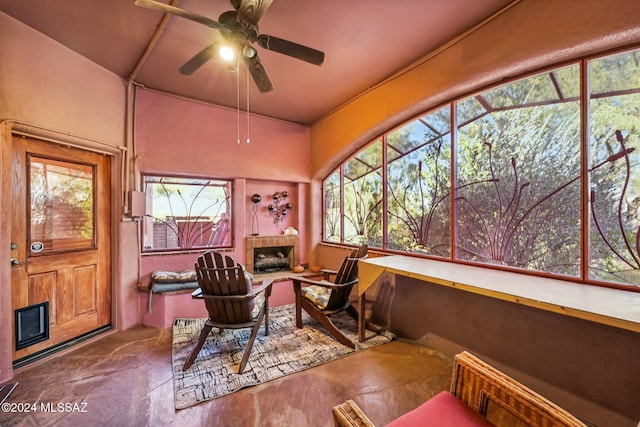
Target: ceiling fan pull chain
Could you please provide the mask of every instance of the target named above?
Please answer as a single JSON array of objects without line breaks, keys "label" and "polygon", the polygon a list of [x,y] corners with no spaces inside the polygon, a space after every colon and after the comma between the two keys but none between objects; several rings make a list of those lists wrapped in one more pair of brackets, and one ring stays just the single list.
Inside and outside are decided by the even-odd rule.
[{"label": "ceiling fan pull chain", "polygon": [[240,104],[239,106],[240,98],[240,80],[239,73],[240,75],[239,66],[239,58],[238,61],[236,65],[237,87],[237,144],[240,144]]},{"label": "ceiling fan pull chain", "polygon": [[249,107],[250,103],[249,94],[250,89],[249,78],[249,71],[247,66],[246,68],[246,78],[247,86],[246,90],[247,98],[247,136],[246,143],[250,143],[250,111]]}]

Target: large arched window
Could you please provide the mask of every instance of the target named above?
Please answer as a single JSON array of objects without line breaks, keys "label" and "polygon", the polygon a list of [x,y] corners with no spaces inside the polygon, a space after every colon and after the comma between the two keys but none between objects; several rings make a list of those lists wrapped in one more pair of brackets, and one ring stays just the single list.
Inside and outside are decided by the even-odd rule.
[{"label": "large arched window", "polygon": [[373,247],[460,262],[476,263],[570,278],[587,282],[640,289],[640,50],[586,60],[534,75],[451,102],[381,136],[346,161],[324,181],[324,241],[351,244],[366,243]]}]

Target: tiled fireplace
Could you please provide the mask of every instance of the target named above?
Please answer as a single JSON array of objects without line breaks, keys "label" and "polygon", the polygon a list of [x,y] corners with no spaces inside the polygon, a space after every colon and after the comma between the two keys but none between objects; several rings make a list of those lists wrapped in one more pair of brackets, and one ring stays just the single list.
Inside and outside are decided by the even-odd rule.
[{"label": "tiled fireplace", "polygon": [[269,256],[270,253],[278,254],[288,260],[287,264],[284,268],[289,270],[300,263],[300,256],[299,235],[276,235],[274,236],[250,236],[246,237],[246,269],[251,273],[257,274],[267,272],[265,271],[256,271],[255,265],[256,255],[261,253]]}]

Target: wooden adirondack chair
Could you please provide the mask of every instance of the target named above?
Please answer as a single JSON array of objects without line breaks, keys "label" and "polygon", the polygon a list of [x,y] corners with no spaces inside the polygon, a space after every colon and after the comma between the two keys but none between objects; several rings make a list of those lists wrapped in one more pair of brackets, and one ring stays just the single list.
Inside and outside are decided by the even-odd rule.
[{"label": "wooden adirondack chair", "polygon": [[224,329],[232,329],[253,328],[243,355],[239,368],[238,373],[242,373],[246,365],[260,326],[264,318],[265,336],[269,334],[268,301],[272,288],[272,280],[266,280],[258,287],[252,288],[251,280],[245,273],[242,265],[238,264],[229,256],[224,256],[218,252],[210,251],[200,256],[195,264],[195,268],[200,290],[195,292],[193,298],[204,299],[209,317],[202,329],[197,343],[187,358],[183,367],[183,371],[188,369],[192,365],[212,328],[219,328],[221,333]]},{"label": "wooden adirondack chair", "polygon": [[[351,348],[355,348],[355,343],[342,333],[331,320],[330,316],[344,310],[357,321],[358,317],[358,312],[352,305],[349,298],[352,290],[358,281],[358,274],[357,265],[359,260],[366,257],[368,249],[365,245],[352,251],[350,255],[346,257],[338,271],[322,270],[325,279],[319,281],[297,276],[292,277],[296,301],[296,324],[297,328],[302,328],[302,317],[301,310],[303,309],[326,328],[329,333],[339,342]],[[330,280],[331,276],[335,276],[334,281]]]}]

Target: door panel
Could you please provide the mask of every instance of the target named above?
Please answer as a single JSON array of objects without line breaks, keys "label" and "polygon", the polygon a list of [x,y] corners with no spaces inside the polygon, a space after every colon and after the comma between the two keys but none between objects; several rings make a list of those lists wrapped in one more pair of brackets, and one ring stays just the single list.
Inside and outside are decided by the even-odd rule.
[{"label": "door panel", "polygon": [[43,302],[49,301],[49,339],[14,352],[14,361],[111,324],[110,243],[110,161],[108,156],[23,137],[13,137],[12,167],[13,211],[15,215],[12,227],[12,241],[18,245],[11,253],[17,264],[12,266],[12,307],[16,309]]}]

